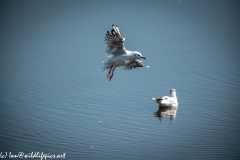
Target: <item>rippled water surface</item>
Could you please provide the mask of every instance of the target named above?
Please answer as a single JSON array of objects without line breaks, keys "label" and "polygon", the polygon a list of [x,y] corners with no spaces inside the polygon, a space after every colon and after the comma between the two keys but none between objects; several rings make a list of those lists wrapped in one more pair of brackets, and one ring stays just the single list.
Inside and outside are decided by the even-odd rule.
[{"label": "rippled water surface", "polygon": [[[65,159],[205,159],[240,159],[239,153],[240,147],[239,97],[240,83],[240,21],[238,17],[240,4],[238,1],[173,1],[91,1],[87,2],[77,1],[2,1],[0,8],[1,27],[0,50],[0,153],[37,152],[56,154],[66,153]],[[112,81],[108,81],[105,74],[98,72],[102,61],[105,57],[105,45],[103,41],[106,31],[111,29],[111,24],[117,24],[126,40],[125,45],[127,49],[140,51],[147,59],[142,62],[151,68],[141,68],[127,71],[116,69]],[[171,88],[176,88],[179,105],[176,110],[159,108],[150,98],[168,95]]]}]

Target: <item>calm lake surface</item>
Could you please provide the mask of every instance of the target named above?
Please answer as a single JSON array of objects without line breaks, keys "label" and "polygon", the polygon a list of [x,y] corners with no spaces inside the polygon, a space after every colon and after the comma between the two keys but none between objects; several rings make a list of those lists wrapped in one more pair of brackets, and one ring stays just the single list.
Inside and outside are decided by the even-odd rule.
[{"label": "calm lake surface", "polygon": [[[240,121],[240,37],[239,1],[199,1],[173,0],[169,1],[87,1],[0,1],[0,12],[1,23],[0,32],[0,125],[0,153],[10,152],[14,154],[36,152],[59,154],[67,153],[65,159],[73,160],[84,159],[190,159],[240,159]],[[117,69],[111,82],[107,80],[106,75],[99,72],[102,60],[106,57],[104,39],[107,30],[111,29],[112,24],[118,25],[122,34],[126,38],[125,45],[127,50],[136,50],[142,53],[147,59],[142,62],[151,68],[141,68],[128,71]],[[171,88],[176,88],[179,105],[173,116],[163,114],[171,111],[160,108],[150,98],[168,95]]]}]

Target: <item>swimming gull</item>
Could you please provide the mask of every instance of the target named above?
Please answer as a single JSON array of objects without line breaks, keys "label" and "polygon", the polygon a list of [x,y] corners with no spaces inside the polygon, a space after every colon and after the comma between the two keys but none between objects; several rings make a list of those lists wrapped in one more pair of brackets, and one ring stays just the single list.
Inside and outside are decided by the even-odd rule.
[{"label": "swimming gull", "polygon": [[162,107],[177,107],[178,105],[177,97],[176,95],[176,91],[175,89],[171,89],[170,92],[170,97],[168,96],[164,96],[160,98],[152,98],[153,100],[154,101],[160,105]]},{"label": "swimming gull", "polygon": [[125,46],[124,45],[125,38],[123,38],[118,27],[113,25],[112,24],[112,28],[111,32],[107,31],[107,33],[105,37],[106,48],[106,52],[108,56],[103,62],[102,68],[102,72],[103,72],[108,69],[109,69],[109,71],[107,75],[107,78],[109,78],[109,82],[112,78],[114,73],[115,68],[120,67],[121,67],[126,70],[127,70],[140,67],[150,67],[148,66],[144,66],[144,64],[139,60],[140,58],[145,59],[146,59],[142,54],[137,51],[132,51],[126,50]]}]

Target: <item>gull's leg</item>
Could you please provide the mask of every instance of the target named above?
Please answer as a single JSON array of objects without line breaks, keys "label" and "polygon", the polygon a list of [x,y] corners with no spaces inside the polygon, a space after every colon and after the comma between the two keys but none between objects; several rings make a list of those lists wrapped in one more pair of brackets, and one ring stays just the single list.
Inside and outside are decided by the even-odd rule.
[{"label": "gull's leg", "polygon": [[114,67],[112,71],[112,75],[109,77],[109,81],[111,81],[112,78],[114,73],[115,67]]},{"label": "gull's leg", "polygon": [[111,72],[113,66],[112,64],[109,70],[109,74],[108,72],[107,78],[108,78]]}]

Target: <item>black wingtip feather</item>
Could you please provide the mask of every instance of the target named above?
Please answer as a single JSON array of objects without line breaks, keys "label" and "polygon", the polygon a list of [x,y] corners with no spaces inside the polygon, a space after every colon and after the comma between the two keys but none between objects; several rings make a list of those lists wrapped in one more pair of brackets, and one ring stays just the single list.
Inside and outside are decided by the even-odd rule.
[{"label": "black wingtip feather", "polygon": [[112,28],[111,32],[114,37],[116,35],[114,30]]},{"label": "black wingtip feather", "polygon": [[109,33],[111,32],[107,31],[108,36],[112,38],[114,38],[114,35],[113,35]]}]

